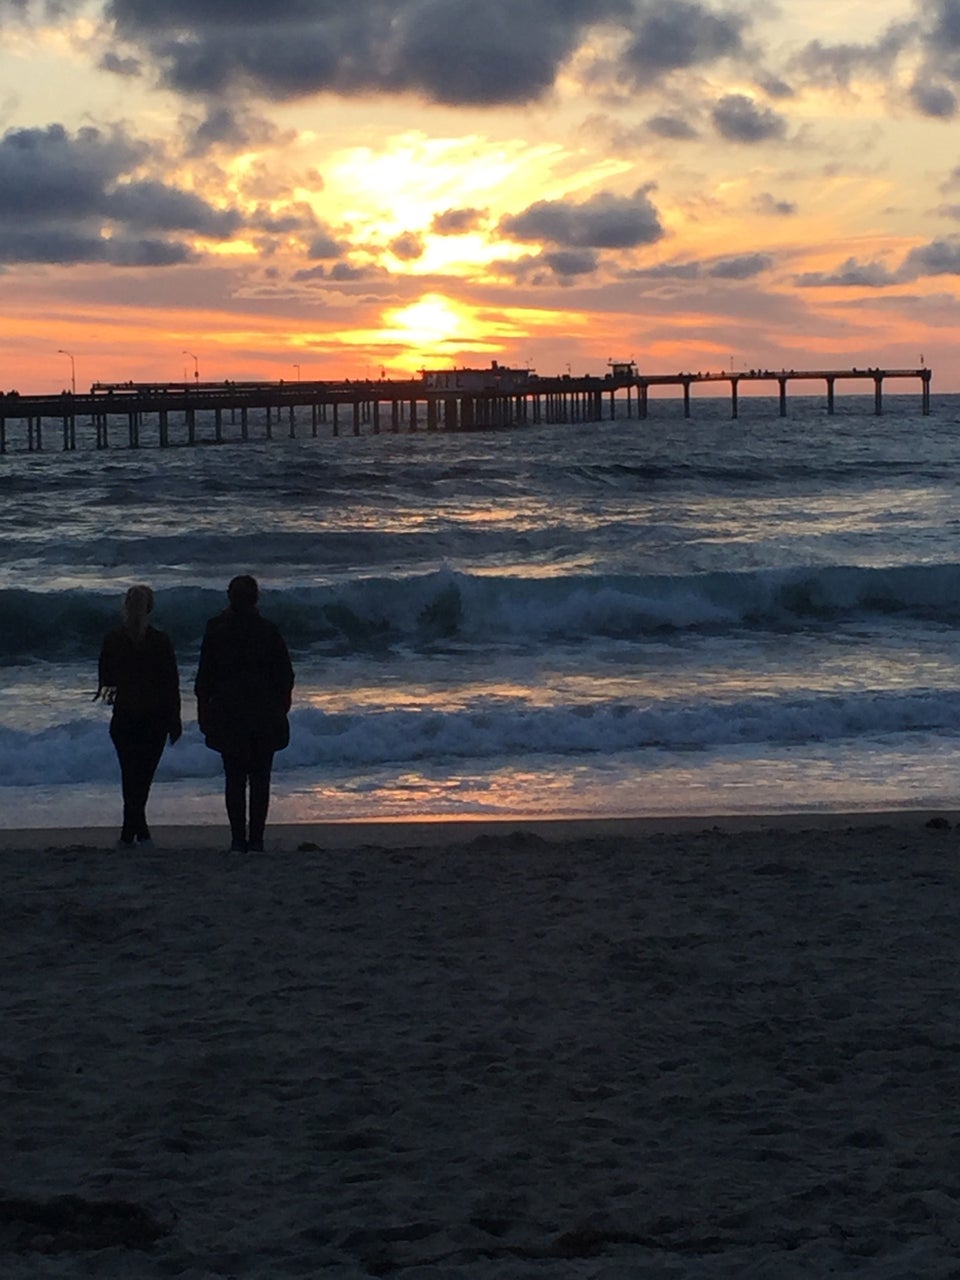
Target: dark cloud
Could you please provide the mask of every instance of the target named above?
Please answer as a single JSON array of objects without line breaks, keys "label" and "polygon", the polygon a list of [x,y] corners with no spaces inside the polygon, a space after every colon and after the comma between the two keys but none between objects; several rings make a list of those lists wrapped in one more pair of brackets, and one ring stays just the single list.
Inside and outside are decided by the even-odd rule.
[{"label": "dark cloud", "polygon": [[942,54],[950,55],[960,52],[960,0],[927,0],[923,7],[928,20],[924,25],[923,40],[928,47]]},{"label": "dark cloud", "polygon": [[596,254],[589,250],[560,250],[543,253],[539,259],[546,266],[558,277],[573,277],[594,272],[598,266],[598,259]]},{"label": "dark cloud", "polygon": [[590,275],[600,266],[598,255],[591,250],[559,249],[508,261],[503,260],[491,265],[502,276],[512,278],[526,286],[541,288],[558,286],[565,287],[575,282],[579,276]]},{"label": "dark cloud", "polygon": [[916,25],[909,23],[891,24],[873,43],[851,43],[831,44],[816,40],[810,42],[791,61],[791,68],[807,83],[825,86],[832,85],[847,88],[859,76],[884,77],[889,75],[896,61],[915,39]]},{"label": "dark cloud", "polygon": [[102,57],[99,64],[100,68],[108,72],[122,77],[133,78],[140,76],[144,70],[140,59],[130,56],[122,56],[113,51],[107,51]]},{"label": "dark cloud", "polygon": [[[161,182],[127,176],[150,160],[150,148],[119,129],[107,132],[85,127],[72,136],[59,124],[42,129],[11,130],[0,138],[0,262],[103,262],[118,265],[166,265],[191,259],[193,250],[175,238],[161,233],[185,232],[226,239],[241,225],[236,211],[218,209],[196,195]],[[143,232],[160,232],[160,238],[144,237]]]},{"label": "dark cloud", "polygon": [[297,283],[310,282],[327,278],[327,268],[321,265],[314,267],[301,269],[293,273],[291,277],[292,281]]},{"label": "dark cloud", "polygon": [[705,278],[721,280],[742,280],[751,279],[770,269],[774,262],[769,255],[755,252],[738,255],[732,255],[706,261],[674,261],[662,263],[624,273],[625,278],[639,279],[687,281]]},{"label": "dark cloud", "polygon": [[767,255],[760,253],[748,253],[718,259],[709,266],[707,274],[713,278],[743,280],[752,278],[769,269],[773,260]]},{"label": "dark cloud", "polygon": [[768,97],[778,100],[788,99],[793,97],[795,93],[794,88],[787,82],[778,76],[767,73],[762,73],[757,76],[756,82],[758,86]]},{"label": "dark cloud", "polygon": [[801,287],[839,286],[845,287],[882,288],[897,283],[897,277],[883,263],[875,261],[862,263],[850,256],[839,268],[831,272],[814,272],[804,273],[796,277],[794,283]]},{"label": "dark cloud", "polygon": [[368,266],[358,266],[343,262],[338,262],[329,268],[323,265],[301,269],[293,273],[290,278],[293,283],[308,283],[320,281],[335,283],[352,283],[369,279],[379,273],[375,268]]},{"label": "dark cloud", "polygon": [[959,107],[957,89],[960,84],[960,0],[919,0],[919,40],[921,59],[910,90],[911,101],[924,116],[940,119],[949,119],[955,116]]},{"label": "dark cloud", "polygon": [[142,49],[155,61],[168,84],[180,91],[203,96],[237,90],[281,101],[328,91],[343,94],[412,92],[439,103],[476,105],[529,102],[541,97],[553,84],[558,71],[591,26],[599,22],[630,20],[634,0],[504,0],[396,0],[273,0],[269,5],[248,0],[111,0],[108,9],[120,43]]},{"label": "dark cloud", "polygon": [[656,115],[647,120],[646,125],[650,132],[660,137],[673,140],[684,140],[693,139],[699,136],[697,129],[684,119],[673,115]]},{"label": "dark cloud", "polygon": [[357,266],[344,262],[338,262],[329,271],[329,280],[340,282],[352,282],[368,279],[376,273],[369,267]]},{"label": "dark cloud", "polygon": [[756,211],[765,216],[785,217],[795,215],[797,211],[797,206],[794,202],[778,199],[768,192],[762,192],[753,199],[753,206]]},{"label": "dark cloud", "polygon": [[[245,216],[245,222],[250,228],[273,236],[308,235],[314,234],[316,240],[322,241],[322,236],[316,236],[317,228],[317,217],[307,205],[292,205],[282,212],[275,211],[269,207],[258,208]],[[312,255],[319,257],[337,256],[329,254]],[[333,240],[329,243],[338,248]]]},{"label": "dark cloud", "polygon": [[744,53],[743,34],[748,22],[744,16],[735,12],[717,13],[694,0],[673,0],[672,3],[650,3],[641,17],[633,38],[622,54],[622,65],[629,78],[639,87],[672,71],[711,63],[721,58]]},{"label": "dark cloud", "polygon": [[175,265],[194,260],[196,255],[189,247],[179,242],[141,239],[135,241],[121,238],[111,242],[106,260],[114,266],[143,267],[162,267]]},{"label": "dark cloud", "polygon": [[960,274],[960,241],[955,239],[934,241],[924,246],[919,246],[908,253],[898,273],[900,278],[907,280],[922,276],[949,274],[953,275]]},{"label": "dark cloud", "polygon": [[434,216],[431,225],[431,229],[436,235],[449,236],[466,234],[478,230],[483,224],[486,218],[486,211],[473,208],[460,208],[447,210]]},{"label": "dark cloud", "polygon": [[135,228],[162,230],[185,230],[220,239],[229,238],[241,225],[240,215],[234,210],[215,209],[193,193],[179,190],[155,181],[137,181],[118,186],[105,199],[105,212],[107,216]]},{"label": "dark cloud", "polygon": [[957,88],[960,84],[960,0],[916,0],[916,20],[893,23],[873,42],[830,44],[816,40],[809,43],[791,62],[791,69],[808,84],[850,89],[859,77],[888,82],[895,73],[897,62],[907,55],[919,56],[919,63],[908,91],[909,99],[919,113],[933,119],[953,119],[960,108]]},{"label": "dark cloud", "polygon": [[186,118],[180,122],[186,138],[187,153],[192,156],[203,156],[220,146],[235,152],[252,146],[262,146],[276,138],[277,130],[270,122],[244,108],[221,102],[210,102],[203,118],[199,120]]},{"label": "dark cloud", "polygon": [[388,246],[394,256],[402,261],[414,261],[423,256],[424,245],[420,236],[411,232],[405,232],[393,239]]},{"label": "dark cloud", "polygon": [[44,128],[11,130],[0,139],[0,223],[16,218],[44,221],[74,218],[80,219],[103,212],[104,192],[121,176],[147,157],[148,149],[117,130],[108,135],[92,128],[84,128],[72,137],[60,124]]},{"label": "dark cloud", "polygon": [[757,104],[752,98],[740,93],[723,96],[716,104],[711,117],[718,132],[729,141],[751,144],[784,137],[786,130],[786,124],[783,118],[771,109]]},{"label": "dark cloud", "polygon": [[915,280],[922,277],[942,275],[960,275],[960,236],[932,241],[911,250],[893,273],[884,264],[874,261],[863,264],[850,257],[836,271],[804,273],[795,279],[795,283],[803,287],[820,286],[844,286],[879,288]]},{"label": "dark cloud", "polygon": [[521,213],[501,220],[500,231],[515,240],[547,243],[570,249],[630,248],[655,242],[664,235],[657,211],[647,195],[649,188],[641,187],[630,198],[601,193],[580,204],[568,201],[539,201]]},{"label": "dark cloud", "polygon": [[915,81],[910,88],[910,97],[914,104],[924,116],[941,119],[950,119],[955,115],[957,108],[957,97],[951,89],[942,84],[923,84]]},{"label": "dark cloud", "polygon": [[664,263],[659,263],[649,267],[631,270],[624,273],[624,278],[633,279],[672,280],[680,280],[685,281],[701,278],[701,263],[694,261],[673,261]]},{"label": "dark cloud", "polygon": [[97,263],[116,266],[167,266],[192,261],[196,256],[190,247],[180,242],[115,236],[108,239],[94,234],[83,234],[66,228],[54,226],[40,229],[0,228],[0,260],[9,263],[34,263],[66,265],[84,263]]},{"label": "dark cloud", "polygon": [[344,250],[343,246],[329,231],[320,231],[311,241],[308,250],[308,256],[312,259],[338,259],[342,257]]}]

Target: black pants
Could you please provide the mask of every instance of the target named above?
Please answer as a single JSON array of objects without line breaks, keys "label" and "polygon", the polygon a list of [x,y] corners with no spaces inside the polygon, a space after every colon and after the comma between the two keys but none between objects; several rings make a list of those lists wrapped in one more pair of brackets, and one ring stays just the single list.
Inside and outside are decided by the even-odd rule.
[{"label": "black pants", "polygon": [[131,842],[137,839],[149,839],[150,834],[146,819],[146,805],[151,785],[164,748],[167,736],[166,716],[115,711],[111,720],[110,733],[116,749],[120,765],[123,802],[123,816],[121,840]]},{"label": "black pants", "polygon": [[[225,799],[232,843],[236,848],[262,847],[269,804],[272,766],[274,751],[265,747],[256,736],[251,736],[247,743],[238,749],[222,753],[225,778]],[[247,819],[247,795],[249,787],[249,825]]]}]

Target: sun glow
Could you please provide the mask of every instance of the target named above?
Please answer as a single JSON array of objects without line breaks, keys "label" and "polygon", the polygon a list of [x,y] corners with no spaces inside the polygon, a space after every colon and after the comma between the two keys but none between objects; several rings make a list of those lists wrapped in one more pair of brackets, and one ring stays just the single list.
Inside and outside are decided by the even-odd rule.
[{"label": "sun glow", "polygon": [[383,150],[360,146],[334,154],[327,167],[327,197],[342,197],[344,216],[387,235],[427,229],[435,213],[468,206],[487,208],[507,189],[531,189],[563,154],[559,143],[532,148],[522,141],[493,143],[477,135],[458,138],[430,138],[416,131],[388,139]]},{"label": "sun glow", "polygon": [[466,309],[440,295],[431,294],[423,297],[416,302],[387,312],[384,336],[401,341],[418,348],[429,348],[474,336],[474,326]]}]

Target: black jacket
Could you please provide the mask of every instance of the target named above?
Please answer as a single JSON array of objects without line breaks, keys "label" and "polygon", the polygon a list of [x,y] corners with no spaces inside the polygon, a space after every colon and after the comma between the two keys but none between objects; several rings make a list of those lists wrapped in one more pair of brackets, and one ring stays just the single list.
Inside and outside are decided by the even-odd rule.
[{"label": "black jacket", "polygon": [[287,647],[278,628],[254,609],[239,611],[229,608],[208,622],[203,639],[195,687],[199,725],[208,746],[225,754],[243,752],[254,738],[269,750],[280,750],[289,743],[288,713],[291,703],[294,674]]},{"label": "black jacket", "polygon": [[180,695],[178,670],[173,646],[167,634],[148,625],[142,640],[135,640],[125,628],[120,627],[108,633],[103,640],[99,663],[99,684],[101,690],[116,690],[111,701],[116,714],[136,716],[154,716],[163,722],[168,732],[180,735]]}]

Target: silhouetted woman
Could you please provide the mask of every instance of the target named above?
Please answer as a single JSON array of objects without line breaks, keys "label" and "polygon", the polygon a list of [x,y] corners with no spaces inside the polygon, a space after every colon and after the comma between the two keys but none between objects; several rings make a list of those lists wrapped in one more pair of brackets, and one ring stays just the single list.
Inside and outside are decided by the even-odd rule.
[{"label": "silhouetted woman", "polygon": [[[241,575],[231,581],[228,588],[229,607],[208,622],[204,635],[195,687],[199,725],[207,745],[222,755],[225,778],[225,802],[231,830],[231,850],[262,852],[269,801],[273,755],[289,744],[289,713],[295,677],[285,642],[277,626],[258,613],[259,586],[253,576]],[[246,813],[249,788],[249,821]]]},{"label": "silhouetted woman", "polygon": [[155,597],[148,585],[131,586],[123,601],[123,625],[105,635],[99,661],[99,686],[97,695],[113,708],[110,731],[120,763],[123,801],[123,815],[120,844],[128,847],[152,840],[145,816],[150,788],[167,739],[174,744],[182,734],[179,679],[174,649],[168,635],[149,624]]}]

